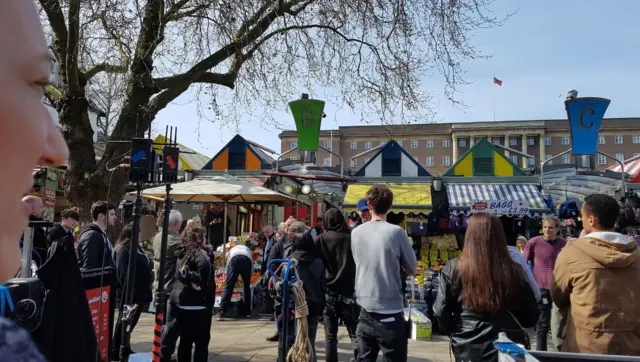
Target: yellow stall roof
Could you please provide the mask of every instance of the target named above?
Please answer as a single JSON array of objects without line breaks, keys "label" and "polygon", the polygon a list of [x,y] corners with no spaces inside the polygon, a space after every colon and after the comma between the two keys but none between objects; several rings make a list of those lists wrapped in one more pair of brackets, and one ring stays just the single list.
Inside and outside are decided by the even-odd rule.
[{"label": "yellow stall roof", "polygon": [[[432,208],[431,188],[431,184],[399,184],[395,183],[386,185],[393,191],[394,197],[392,210],[397,213],[402,212],[406,214],[412,212],[414,213],[427,212]],[[365,194],[372,185],[368,184],[349,184],[344,200],[343,205],[344,210],[348,212],[354,211],[358,200],[365,197]]]},{"label": "yellow stall roof", "polygon": [[[183,152],[190,152],[188,153],[180,153],[179,158],[180,159],[179,166],[179,170],[183,171],[190,170],[201,170],[204,165],[210,160],[210,157],[201,154],[197,152],[192,149],[181,144],[178,144],[179,149]],[[166,139],[163,135],[159,135],[154,139],[154,143],[165,143]],[[154,150],[158,151],[162,151],[162,146],[158,145],[154,146]]]}]

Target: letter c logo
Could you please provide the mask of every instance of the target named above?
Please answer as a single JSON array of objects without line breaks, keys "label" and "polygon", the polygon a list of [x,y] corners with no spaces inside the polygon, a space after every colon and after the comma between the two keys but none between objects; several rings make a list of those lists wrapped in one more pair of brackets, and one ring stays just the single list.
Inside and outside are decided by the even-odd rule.
[{"label": "letter c logo", "polygon": [[586,113],[587,113],[593,116],[594,112],[592,108],[586,107],[581,111],[579,118],[579,126],[583,129],[589,129],[593,127],[594,123],[593,121],[589,122],[590,123],[585,124],[583,118],[585,114]]}]

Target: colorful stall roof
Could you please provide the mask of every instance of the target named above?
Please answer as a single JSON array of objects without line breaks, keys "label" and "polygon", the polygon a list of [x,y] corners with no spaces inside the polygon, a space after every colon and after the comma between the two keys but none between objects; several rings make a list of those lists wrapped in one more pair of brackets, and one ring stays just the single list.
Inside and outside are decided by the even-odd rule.
[{"label": "colorful stall roof", "polygon": [[202,170],[250,170],[271,169],[275,160],[265,152],[258,147],[253,143],[248,141],[240,135],[236,135],[212,158],[202,168]]},{"label": "colorful stall roof", "polygon": [[363,177],[408,177],[431,176],[426,169],[422,166],[393,139],[384,145],[361,169],[357,171],[356,176]]},{"label": "colorful stall roof", "polygon": [[[206,156],[197,152],[192,149],[181,144],[178,144],[179,149],[183,152],[188,152],[186,153],[180,153],[179,158],[179,170],[183,171],[188,170],[198,170],[202,168],[209,160],[209,156]],[[160,144],[164,144],[166,142],[166,138],[162,135],[158,135],[153,141],[159,145],[154,146],[154,150],[161,152],[163,146]]]},{"label": "colorful stall roof", "polygon": [[444,176],[461,176],[465,177],[478,176],[492,176],[499,177],[524,176],[522,170],[507,157],[502,152],[492,145],[488,140],[480,140],[470,149],[452,166],[444,173]]},{"label": "colorful stall roof", "polygon": [[[634,160],[633,158],[623,162],[624,168],[624,172],[630,175],[632,183],[640,183],[640,158]],[[622,172],[622,167],[618,164],[617,164],[607,169],[616,172]]]}]

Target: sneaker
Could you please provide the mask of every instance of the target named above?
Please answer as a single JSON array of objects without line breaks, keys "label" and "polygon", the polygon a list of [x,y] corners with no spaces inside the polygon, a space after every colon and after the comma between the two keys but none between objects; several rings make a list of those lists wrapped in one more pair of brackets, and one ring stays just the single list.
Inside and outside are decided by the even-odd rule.
[{"label": "sneaker", "polygon": [[271,336],[266,338],[267,341],[272,342],[277,342],[279,340],[279,336],[277,333]]},{"label": "sneaker", "polygon": [[247,319],[251,319],[252,317],[252,313],[250,312],[246,314],[245,313],[245,318]]}]

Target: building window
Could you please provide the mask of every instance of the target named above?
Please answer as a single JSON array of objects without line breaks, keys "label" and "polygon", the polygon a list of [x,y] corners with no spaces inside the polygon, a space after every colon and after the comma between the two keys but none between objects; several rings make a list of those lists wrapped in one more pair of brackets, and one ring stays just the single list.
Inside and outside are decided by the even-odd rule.
[{"label": "building window", "polygon": [[372,148],[372,142],[368,141],[369,142],[365,142],[365,149],[367,150]]},{"label": "building window", "polygon": [[357,142],[351,142],[350,147],[353,150],[357,149]]},{"label": "building window", "polygon": [[517,146],[518,144],[518,139],[514,137],[510,137],[509,140],[509,145],[512,146]]},{"label": "building window", "polygon": [[443,156],[443,166],[450,166],[450,157],[448,156]]},{"label": "building window", "polygon": [[561,139],[561,144],[564,145],[568,145],[570,144],[569,137],[563,136]]},{"label": "building window", "polygon": [[624,155],[623,153],[617,153],[615,156],[616,160],[621,161],[621,162],[625,160]]},{"label": "building window", "polygon": [[402,147],[403,145],[403,141],[399,140],[401,141],[396,141],[399,146]]},{"label": "building window", "polygon": [[290,149],[294,149],[297,148],[297,141],[291,141],[290,144]]},{"label": "building window", "polygon": [[380,141],[380,146],[384,146],[386,143],[386,141]]},{"label": "building window", "polygon": [[323,165],[326,167],[330,167],[331,165],[331,159],[329,157],[325,157],[323,161]]},{"label": "building window", "polygon": [[412,140],[410,144],[411,148],[414,149],[418,148],[418,141],[414,140]]},{"label": "building window", "polygon": [[510,158],[511,162],[517,165],[518,163],[518,155],[510,155]]},{"label": "building window", "polygon": [[535,164],[535,158],[531,157],[529,158],[528,159],[528,165],[530,166],[534,166]]},{"label": "building window", "polygon": [[640,136],[636,135],[634,136],[633,137],[633,143],[636,144],[640,144]]},{"label": "building window", "polygon": [[353,168],[357,167],[357,159],[351,159],[350,162],[350,167]]},{"label": "building window", "polygon": [[498,145],[502,144],[499,142],[501,141],[499,137],[495,137],[493,138],[492,139],[492,143]]},{"label": "building window", "polygon": [[545,146],[551,146],[552,144],[552,138],[550,136],[546,136],[545,139]]},{"label": "building window", "polygon": [[450,141],[447,139],[446,139],[442,141],[442,146],[443,148],[447,148],[450,147]]},{"label": "building window", "polygon": [[605,144],[605,136],[598,136],[598,144]]},{"label": "building window", "polygon": [[623,144],[623,136],[619,135],[617,136],[615,136],[615,143],[618,144]]},{"label": "building window", "polygon": [[434,143],[433,140],[429,139],[426,142],[426,147],[428,148],[432,148],[434,147]]},{"label": "building window", "polygon": [[371,159],[371,157],[367,157],[366,159],[365,157],[365,163],[368,163]]},{"label": "building window", "polygon": [[427,158],[426,156],[426,166],[429,167],[433,167],[434,165],[434,158],[432,156],[428,156]]},{"label": "building window", "polygon": [[298,159],[298,157],[294,156],[292,156],[288,158],[290,159],[288,160],[297,161]]},{"label": "building window", "polygon": [[332,147],[332,145],[330,141],[324,141],[323,144],[323,148],[327,149],[331,149]]},{"label": "building window", "polygon": [[564,164],[569,164],[570,162],[570,155],[568,154],[566,154],[562,156],[563,165]]},{"label": "building window", "polygon": [[467,146],[467,139],[465,138],[463,138],[458,140],[458,145],[459,147],[463,147],[466,148]]},{"label": "building window", "polygon": [[[553,158],[553,155],[549,154],[548,154],[546,155],[545,156],[545,161],[549,160]],[[552,165],[553,163],[553,161],[549,161],[548,163],[547,161],[547,165]]]},{"label": "building window", "polygon": [[534,146],[535,144],[535,138],[533,137],[528,137],[527,140],[529,146]]},{"label": "building window", "polygon": [[601,154],[598,154],[598,164],[601,165],[605,165],[607,164],[607,160],[605,156]]}]

